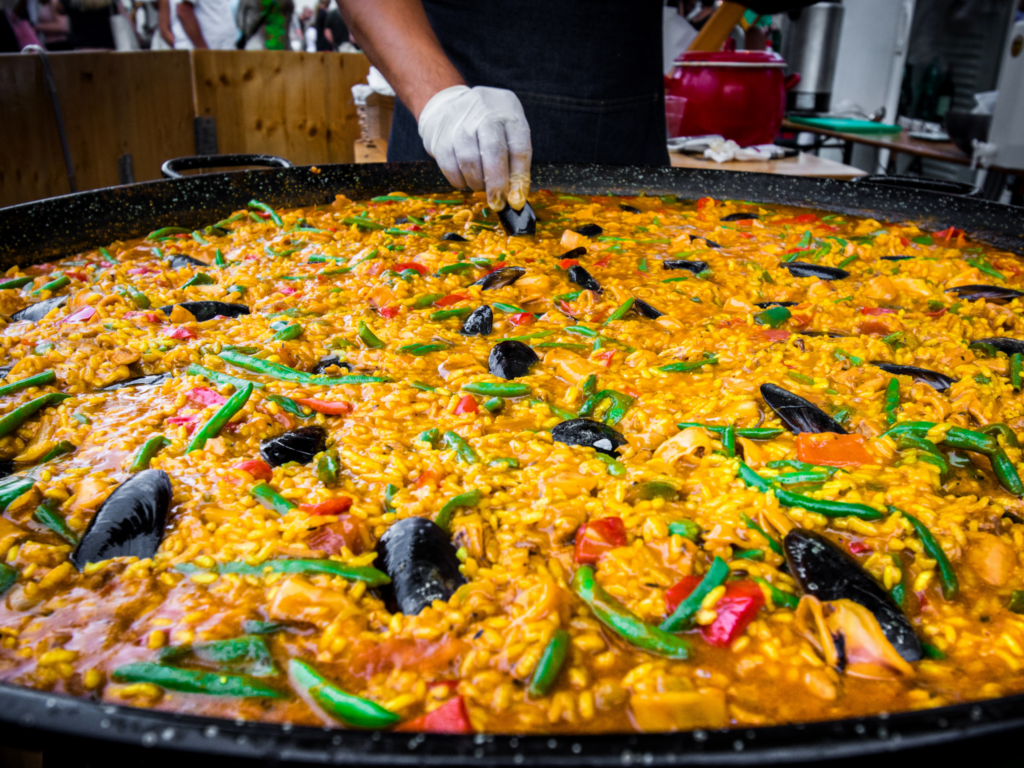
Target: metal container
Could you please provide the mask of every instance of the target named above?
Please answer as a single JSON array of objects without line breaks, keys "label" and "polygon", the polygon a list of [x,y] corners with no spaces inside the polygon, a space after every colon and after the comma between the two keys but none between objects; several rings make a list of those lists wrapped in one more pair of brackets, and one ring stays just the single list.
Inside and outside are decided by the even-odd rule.
[{"label": "metal container", "polygon": [[799,72],[802,80],[788,93],[787,106],[789,111],[808,114],[829,112],[844,9],[841,2],[820,2],[810,6],[792,11],[784,17],[782,29],[782,55],[788,65],[788,72]]}]

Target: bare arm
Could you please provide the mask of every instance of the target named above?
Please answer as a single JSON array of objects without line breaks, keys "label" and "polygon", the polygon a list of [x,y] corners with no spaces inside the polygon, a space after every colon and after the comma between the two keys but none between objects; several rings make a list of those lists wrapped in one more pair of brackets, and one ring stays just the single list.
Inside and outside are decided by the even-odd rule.
[{"label": "bare arm", "polygon": [[464,85],[464,80],[448,59],[429,24],[421,0],[338,0],[339,8],[354,38],[373,64],[380,70],[395,90],[402,102],[418,120],[424,107],[433,95],[451,86]]},{"label": "bare arm", "polygon": [[180,2],[177,7],[177,14],[184,30],[196,49],[207,49],[208,47],[196,17],[193,3],[189,2]]},{"label": "bare arm", "polygon": [[158,27],[160,35],[167,44],[174,47],[174,38],[170,14],[170,0],[158,0]]}]

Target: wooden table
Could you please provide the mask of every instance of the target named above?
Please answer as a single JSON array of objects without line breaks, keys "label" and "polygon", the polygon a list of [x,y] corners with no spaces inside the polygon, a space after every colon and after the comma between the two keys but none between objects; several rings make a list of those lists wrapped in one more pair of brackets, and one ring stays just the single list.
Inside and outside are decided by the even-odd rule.
[{"label": "wooden table", "polygon": [[793,157],[767,161],[734,161],[719,163],[696,156],[670,152],[671,163],[673,167],[765,173],[771,173],[783,175],[851,180],[868,174],[862,170],[855,167],[803,152]]}]

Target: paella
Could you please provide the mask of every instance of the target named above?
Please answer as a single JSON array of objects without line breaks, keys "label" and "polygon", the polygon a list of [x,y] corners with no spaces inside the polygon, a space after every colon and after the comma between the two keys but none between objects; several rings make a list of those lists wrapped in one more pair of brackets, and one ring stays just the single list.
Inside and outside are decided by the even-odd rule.
[{"label": "paella", "polygon": [[780,724],[928,708],[1024,692],[1024,487],[1021,476],[1024,263],[963,233],[737,200],[583,196],[540,190],[521,214],[489,210],[483,196],[392,194],[288,210],[260,202],[199,230],[171,227],[43,264],[10,268],[0,283],[4,380],[0,386],[0,681],[115,704],[274,723],[453,733],[653,732]]}]

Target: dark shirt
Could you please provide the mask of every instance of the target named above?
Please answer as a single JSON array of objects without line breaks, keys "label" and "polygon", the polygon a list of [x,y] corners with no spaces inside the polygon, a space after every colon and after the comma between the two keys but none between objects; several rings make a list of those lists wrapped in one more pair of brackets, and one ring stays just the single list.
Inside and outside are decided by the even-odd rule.
[{"label": "dark shirt", "polygon": [[334,40],[334,49],[336,49],[342,44],[349,41],[349,31],[340,13],[336,8],[332,8],[327,14],[326,23],[326,27],[331,30]]},{"label": "dark shirt", "polygon": [[70,42],[75,49],[84,48],[114,49],[115,45],[110,24],[112,5],[107,7],[94,10],[85,10],[75,7],[70,0],[60,0],[62,7],[69,18],[70,30]]},{"label": "dark shirt", "polygon": [[334,47],[324,34],[327,20],[327,13],[323,8],[318,8],[316,12],[315,21],[315,26],[317,34],[316,41],[316,45],[317,51],[333,51]]}]

